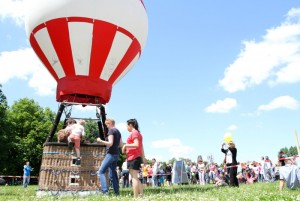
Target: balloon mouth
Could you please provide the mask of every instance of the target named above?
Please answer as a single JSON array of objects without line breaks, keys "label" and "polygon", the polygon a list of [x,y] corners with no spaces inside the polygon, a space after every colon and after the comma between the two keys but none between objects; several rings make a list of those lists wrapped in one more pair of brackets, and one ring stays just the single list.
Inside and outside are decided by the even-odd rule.
[{"label": "balloon mouth", "polygon": [[109,102],[111,96],[112,86],[111,84],[98,78],[94,78],[86,76],[68,76],[70,77],[65,77],[58,80],[56,98],[57,102],[68,102],[72,103],[91,104],[105,104]]}]

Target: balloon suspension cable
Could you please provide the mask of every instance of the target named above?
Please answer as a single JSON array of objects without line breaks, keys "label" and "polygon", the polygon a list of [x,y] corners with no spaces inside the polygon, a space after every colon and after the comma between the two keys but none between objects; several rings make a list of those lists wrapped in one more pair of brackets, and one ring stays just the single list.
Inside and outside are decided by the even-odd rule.
[{"label": "balloon suspension cable", "polygon": [[65,116],[64,125],[63,123],[63,128],[64,130],[67,126],[67,121],[70,117],[71,116],[72,108],[74,106],[71,105],[69,110],[67,110],[67,107],[65,108],[63,112],[64,112]]},{"label": "balloon suspension cable", "polygon": [[100,118],[98,122],[97,121],[99,130],[99,136],[101,140],[105,140],[107,133],[107,129],[108,131],[106,124],[105,126],[106,116],[105,109],[103,105],[102,104],[99,108],[100,112],[99,116],[101,117],[101,121]]},{"label": "balloon suspension cable", "polygon": [[60,120],[65,107],[67,106],[63,103],[61,103],[58,110],[55,120],[54,120],[52,128],[45,142],[45,143],[51,141],[56,131]]},{"label": "balloon suspension cable", "polygon": [[99,110],[97,106],[96,109],[96,117],[101,120],[101,117],[99,113],[100,112],[100,108]]},{"label": "balloon suspension cable", "polygon": [[101,121],[101,118],[98,107],[96,107],[96,117],[98,118],[89,118],[75,117],[71,117],[71,115],[72,107],[67,114],[65,111],[66,119],[77,119],[90,120]]}]

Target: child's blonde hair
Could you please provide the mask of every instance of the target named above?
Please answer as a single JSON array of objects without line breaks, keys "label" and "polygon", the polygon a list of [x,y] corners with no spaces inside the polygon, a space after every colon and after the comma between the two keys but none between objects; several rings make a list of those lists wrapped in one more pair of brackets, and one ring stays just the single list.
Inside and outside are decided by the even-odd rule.
[{"label": "child's blonde hair", "polygon": [[85,120],[81,119],[79,119],[77,123],[81,125],[84,125],[85,124]]}]

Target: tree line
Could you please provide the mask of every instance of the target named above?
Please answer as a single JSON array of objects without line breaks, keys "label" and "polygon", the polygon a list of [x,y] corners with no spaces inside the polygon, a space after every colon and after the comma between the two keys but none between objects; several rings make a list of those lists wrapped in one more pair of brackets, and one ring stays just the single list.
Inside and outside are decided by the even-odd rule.
[{"label": "tree line", "polygon": [[[289,157],[295,156],[298,155],[297,151],[297,147],[296,146],[292,146],[289,148],[285,147],[280,149],[280,151],[282,151]],[[280,155],[277,156],[280,157]]]},{"label": "tree line", "polygon": [[[43,149],[43,145],[53,125],[54,120],[57,114],[49,108],[42,108],[37,102],[32,99],[24,98],[15,101],[11,107],[8,106],[7,99],[2,90],[2,86],[0,83],[0,175],[23,175],[23,166],[27,160],[29,161],[34,169],[31,175],[38,175],[41,164]],[[92,120],[87,120],[85,127],[85,131],[87,136],[90,140],[92,144],[99,135],[98,127],[96,122]],[[284,151],[289,156],[297,155],[297,151],[296,147],[282,148],[278,151]],[[125,155],[121,155],[118,165],[120,166],[125,159]],[[177,159],[173,158],[167,162],[172,164]],[[61,121],[57,129],[61,129],[63,125],[63,121]],[[148,163],[151,163],[151,159],[147,159]]]}]

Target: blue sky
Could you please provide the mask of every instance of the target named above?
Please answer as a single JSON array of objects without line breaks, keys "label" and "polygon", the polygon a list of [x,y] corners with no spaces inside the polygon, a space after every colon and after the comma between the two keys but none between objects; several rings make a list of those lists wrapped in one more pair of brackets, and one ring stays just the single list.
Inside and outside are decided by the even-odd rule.
[{"label": "blue sky", "polygon": [[[144,140],[145,152],[148,159],[155,157],[163,161],[176,157],[183,157],[196,160],[197,155],[207,156],[212,154],[216,162],[220,163],[224,157],[220,150],[224,133],[231,133],[238,149],[238,161],[259,160],[262,155],[269,155],[274,161],[280,148],[295,146],[294,128],[300,131],[299,93],[300,81],[300,3],[294,0],[236,1],[204,1],[144,0],[149,20],[149,30],[147,43],[140,59],[126,76],[114,86],[110,102],[106,106],[107,115],[114,118],[125,140],[129,134],[126,130],[126,119],[135,118],[139,121]],[[25,33],[24,22],[24,1],[0,0],[0,82],[10,105],[21,98],[32,98],[43,107],[50,107],[55,113],[59,107],[55,99],[56,83],[33,53]],[[71,116],[95,118],[95,108],[73,107]]]}]

